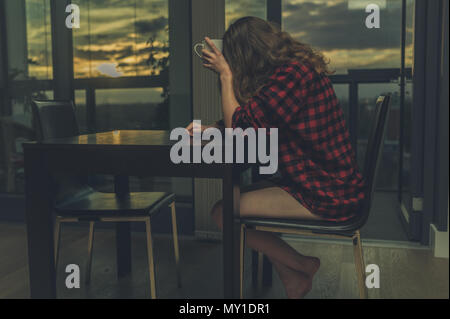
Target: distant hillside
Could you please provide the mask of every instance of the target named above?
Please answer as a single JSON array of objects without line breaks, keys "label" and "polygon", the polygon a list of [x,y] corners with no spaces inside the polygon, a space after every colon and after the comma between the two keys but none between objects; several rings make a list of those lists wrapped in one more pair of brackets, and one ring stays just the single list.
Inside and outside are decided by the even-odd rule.
[{"label": "distant hillside", "polygon": [[[164,105],[153,103],[139,103],[137,104],[122,105],[116,104],[101,104],[96,106],[96,117],[97,131],[106,131],[123,129],[130,130],[168,129],[169,126],[168,113]],[[78,104],[76,108],[77,117],[81,130],[87,130],[86,117],[86,106]]]}]

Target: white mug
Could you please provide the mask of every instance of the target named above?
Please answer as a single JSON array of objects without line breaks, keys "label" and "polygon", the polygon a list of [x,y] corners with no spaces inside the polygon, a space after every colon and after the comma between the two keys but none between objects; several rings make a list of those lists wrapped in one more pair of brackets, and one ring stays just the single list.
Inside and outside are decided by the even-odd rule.
[{"label": "white mug", "polygon": [[[200,50],[200,53],[198,50],[201,46],[201,50],[205,49],[206,47],[209,51],[213,51],[204,39],[201,43],[197,43],[194,47],[194,52],[201,58],[203,58],[203,53],[202,55]],[[211,39],[211,40],[219,51],[222,52],[223,50],[223,40],[221,39]]]}]

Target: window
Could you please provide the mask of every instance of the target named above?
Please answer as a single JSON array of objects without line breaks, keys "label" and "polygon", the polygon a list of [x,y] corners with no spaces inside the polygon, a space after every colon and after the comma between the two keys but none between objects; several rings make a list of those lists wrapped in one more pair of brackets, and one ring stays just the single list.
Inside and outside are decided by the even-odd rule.
[{"label": "window", "polygon": [[373,118],[376,102],[378,96],[391,94],[391,109],[387,124],[386,133],[380,165],[378,172],[377,187],[386,190],[393,190],[398,188],[399,157],[400,135],[400,93],[398,84],[360,84],[358,92],[359,101],[358,106],[359,115],[358,122],[358,143],[357,147],[358,153],[358,162],[361,169],[363,167],[369,134],[370,124]]},{"label": "window", "polygon": [[28,78],[43,79],[53,79],[51,31],[50,0],[26,0],[26,45],[28,49],[28,56],[27,60],[28,64]]},{"label": "window", "polygon": [[81,134],[85,134],[88,133],[87,115],[86,104],[86,91],[84,90],[75,90],[75,110],[78,127]]},{"label": "window", "polygon": [[[410,130],[410,126],[402,116],[408,116],[412,91],[411,85],[407,85],[404,101],[402,98],[402,90],[399,82],[402,54],[402,0],[377,1],[355,0],[282,0],[282,25],[284,30],[288,32],[297,40],[311,45],[322,52],[330,62],[330,67],[337,76],[331,76],[338,97],[344,110],[348,125],[351,130],[353,140],[356,144],[358,162],[361,168],[364,162],[369,130],[377,97],[383,94],[392,94],[392,107],[388,124],[386,140],[380,165],[377,187],[386,190],[396,190],[400,187],[399,172],[402,168],[404,176],[409,166],[407,152],[410,147],[404,139],[411,135],[404,130]],[[409,70],[412,66],[413,54],[413,23],[414,0],[407,0],[405,67]],[[366,5],[376,3],[380,5],[381,29],[368,29],[365,24],[368,14],[365,10]],[[349,84],[352,92],[348,94]],[[404,134],[402,139],[402,125]],[[403,147],[404,153],[400,153]]]},{"label": "window", "polygon": [[47,80],[53,80],[51,26],[50,19],[50,0],[33,0],[13,1],[4,1],[6,33],[8,70],[7,79],[9,86],[7,94],[8,102],[2,105],[6,108],[1,110],[2,116],[0,120],[0,192],[13,193],[23,193],[24,187],[23,151],[21,143],[34,137],[32,126],[31,105],[31,99],[49,99],[53,98],[52,84]]},{"label": "window", "polygon": [[[412,122],[413,88],[412,80],[406,82],[405,99],[402,121],[402,161],[401,184],[402,196],[410,191],[412,160],[411,140],[412,136]],[[415,0],[407,0],[406,15],[406,27],[405,60],[405,67],[413,69],[414,38],[414,30]],[[408,203],[408,200],[404,200],[403,203]]]},{"label": "window", "polygon": [[9,80],[12,88],[17,81],[27,81],[29,84],[9,92],[11,99],[9,114],[14,120],[18,120],[23,124],[31,127],[31,100],[34,98],[44,99],[53,97],[53,91],[40,85],[42,80],[49,80],[53,79],[52,55],[52,46],[50,14],[50,0],[27,0],[25,1],[7,1],[6,4],[7,17],[6,26],[7,39]]},{"label": "window", "polygon": [[349,69],[399,68],[401,63],[401,20],[402,0],[392,0],[384,1],[385,6],[381,6],[382,27],[378,29],[368,29],[365,25],[367,14],[365,10],[366,5],[375,1],[353,0],[283,0],[282,24],[284,29],[288,32],[297,40],[311,45],[315,48],[321,50],[327,58],[331,60],[330,67],[338,73],[345,73]]},{"label": "window", "polygon": [[[74,51],[74,69],[75,79],[83,79],[137,77],[136,87],[150,87],[146,89],[138,89],[129,83],[129,79],[122,80],[123,85],[113,85],[114,89],[108,89],[103,80],[96,80],[76,91],[76,106],[78,120],[83,131],[93,130],[102,131],[121,129],[152,129],[169,127],[169,100],[168,85],[169,61],[168,0],[118,0],[111,6],[105,6],[100,1],[86,0],[79,0],[81,15],[80,28],[73,31]],[[89,113],[96,118],[88,122],[87,118]],[[89,127],[94,122],[96,127]],[[94,112],[88,110],[95,108]],[[92,105],[88,104],[87,99]]]},{"label": "window", "polygon": [[96,90],[96,99],[97,131],[126,130],[138,130],[161,129],[167,128],[168,122],[168,107],[163,97],[163,92],[161,88],[146,88],[142,89],[114,89]]},{"label": "window", "polygon": [[169,39],[168,26],[168,0],[135,0],[127,1],[123,0],[115,1],[113,5],[104,6],[103,2],[90,0],[81,0],[78,2],[81,12],[81,28],[74,30],[74,66],[75,78],[112,77],[143,76],[158,75],[167,70],[168,64]]},{"label": "window", "polygon": [[348,123],[349,121],[349,85],[347,84],[336,84],[332,87],[334,87],[335,92],[340,104],[343,109],[345,117],[346,122]]},{"label": "window", "polygon": [[49,80],[53,78],[52,57],[51,29],[50,16],[50,0],[28,0],[24,1],[5,1],[6,17],[6,32],[9,81],[32,79],[41,80]]},{"label": "window", "polygon": [[267,14],[267,0],[225,0],[226,10],[226,30],[234,22],[240,18],[247,16],[253,16],[261,18],[266,20]]}]

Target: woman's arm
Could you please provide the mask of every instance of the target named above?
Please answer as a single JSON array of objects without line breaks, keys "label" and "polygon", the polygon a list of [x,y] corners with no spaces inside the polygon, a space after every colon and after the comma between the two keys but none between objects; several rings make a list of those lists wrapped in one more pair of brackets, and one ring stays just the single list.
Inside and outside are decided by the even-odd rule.
[{"label": "woman's arm", "polygon": [[218,50],[214,44],[209,38],[205,38],[205,40],[212,49],[214,51],[204,50],[202,51],[204,60],[205,60],[204,66],[218,73],[220,77],[222,88],[222,101],[224,117],[224,123],[226,128],[232,128],[232,118],[235,111],[239,104],[235,96],[233,86],[233,78],[231,70],[227,62],[222,53]]},{"label": "woman's arm", "polygon": [[220,79],[222,84],[222,104],[224,116],[224,123],[226,128],[232,128],[232,121],[233,115],[235,111],[239,106],[239,104],[235,96],[233,85],[233,81],[231,71],[229,74],[225,73],[220,75]]}]

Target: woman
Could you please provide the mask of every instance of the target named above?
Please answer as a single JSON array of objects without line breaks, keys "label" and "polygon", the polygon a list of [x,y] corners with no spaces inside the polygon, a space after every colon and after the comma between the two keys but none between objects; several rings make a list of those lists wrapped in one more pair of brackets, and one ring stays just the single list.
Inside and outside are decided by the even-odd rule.
[{"label": "woman", "polygon": [[[328,76],[329,72],[324,57],[309,46],[294,40],[288,33],[282,32],[275,26],[259,18],[247,17],[235,22],[225,33],[223,55],[207,37],[206,40],[214,51],[204,50],[204,66],[220,74],[224,122],[226,128],[279,128],[279,170],[282,178],[272,179],[243,190],[240,200],[240,216],[318,220],[344,221],[356,216],[364,196],[364,180],[358,170],[342,111]],[[248,246],[265,254],[271,261],[278,272],[289,298],[302,298],[311,290],[313,277],[320,267],[320,259],[313,257],[303,256],[275,235],[249,229],[246,240]],[[218,226],[222,227],[222,203],[218,202],[213,208],[212,215]],[[187,128],[192,131],[192,124]]]}]

